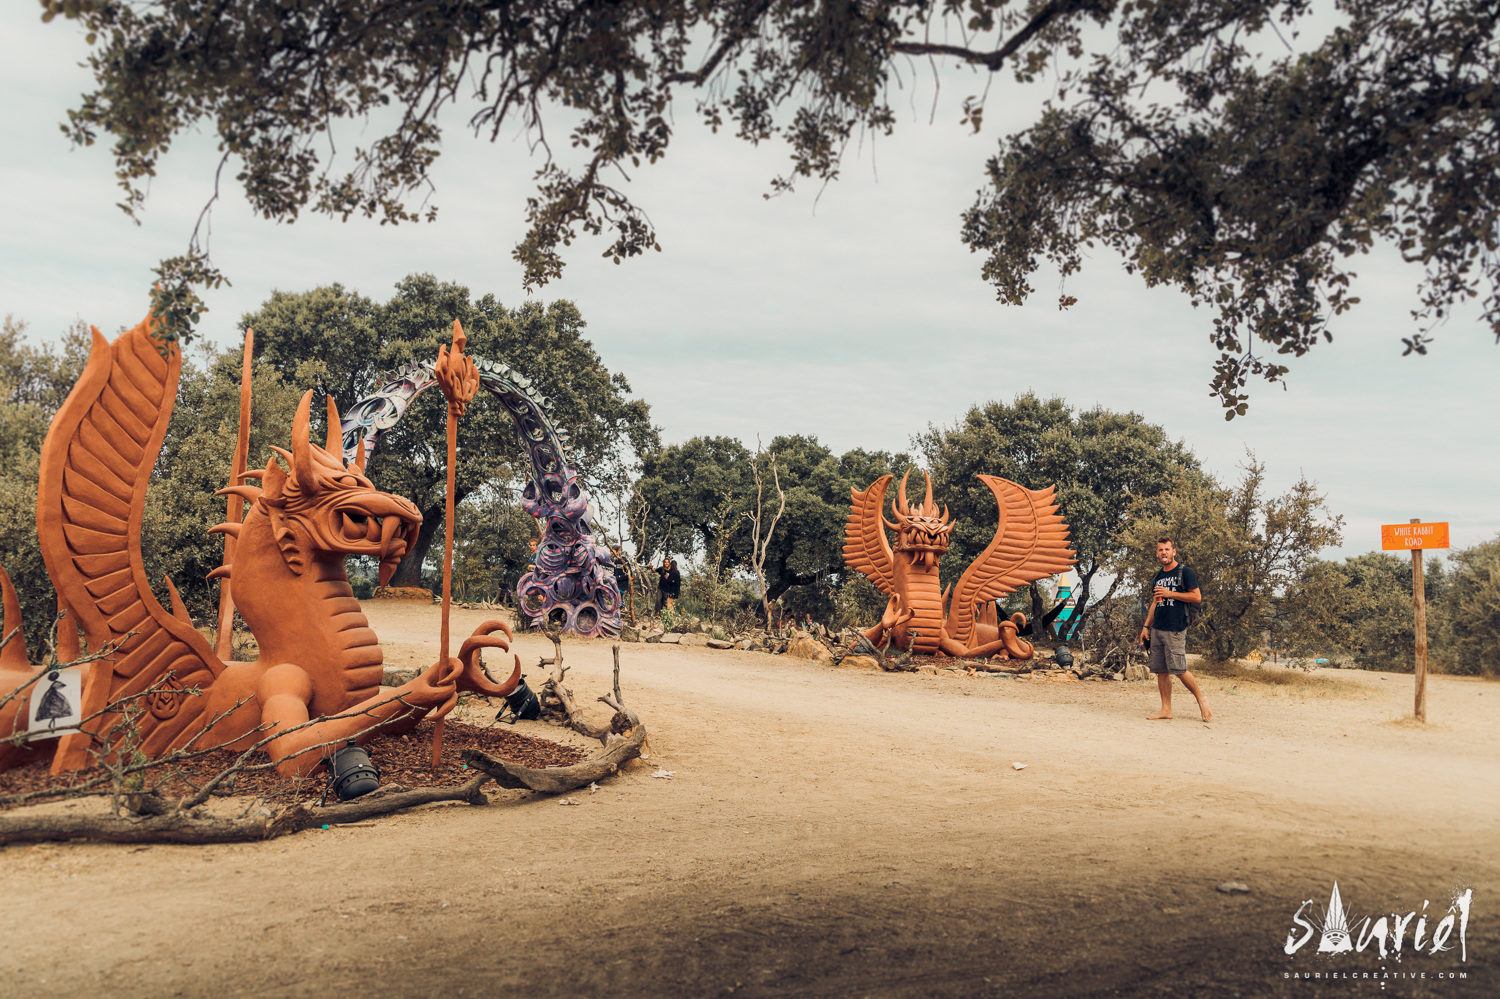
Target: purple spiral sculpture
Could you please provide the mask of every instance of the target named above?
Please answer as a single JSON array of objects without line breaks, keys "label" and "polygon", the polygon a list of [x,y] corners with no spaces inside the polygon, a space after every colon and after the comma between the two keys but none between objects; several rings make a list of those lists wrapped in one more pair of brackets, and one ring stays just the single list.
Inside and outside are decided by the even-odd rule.
[{"label": "purple spiral sculpture", "polygon": [[[531,627],[543,626],[588,637],[614,637],[619,635],[621,598],[609,549],[597,543],[588,518],[588,498],[575,469],[568,464],[560,435],[546,414],[553,404],[533,388],[531,380],[501,363],[474,358],[482,384],[507,410],[530,460],[531,477],[521,496],[525,510],[545,525],[534,568],[520,579],[516,588],[518,612]],[[436,384],[431,362],[420,362],[394,373],[373,393],[343,413],[341,424],[346,461],[353,462],[362,436],[369,456],[382,433],[396,424],[416,396]]]}]

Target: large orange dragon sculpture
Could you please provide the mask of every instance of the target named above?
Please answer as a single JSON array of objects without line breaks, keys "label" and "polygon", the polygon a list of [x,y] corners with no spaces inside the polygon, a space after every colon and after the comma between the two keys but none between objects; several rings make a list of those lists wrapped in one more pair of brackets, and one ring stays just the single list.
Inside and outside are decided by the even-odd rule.
[{"label": "large orange dragon sculpture", "polygon": [[[451,657],[398,688],[381,687],[383,652],[348,583],[344,562],[350,554],[376,557],[384,584],[416,536],[422,516],[410,500],[378,491],[363,474],[363,462],[345,466],[337,408],[328,400],[328,442],[322,447],[310,441],[312,391],[303,396],[293,423],[290,450],[278,448],[262,472],[236,470],[223,493],[238,494],[251,504],[244,520],[213,529],[230,536],[225,565],[211,575],[232,579],[233,600],[260,647],[256,662],[223,662],[196,628],[169,579],[170,613],[155,599],[145,573],[140,538],[147,489],[173,410],[181,364],[180,351],[156,338],[150,316],[110,344],[94,329],[91,356],[77,384],[54,418],[42,451],[37,535],[66,625],[59,628],[59,659],[78,659],[75,621],[91,651],[114,650],[88,665],[83,688],[85,731],[29,746],[0,746],[0,768],[17,765],[54,744],[53,773],[86,766],[126,734],[118,722],[129,704],[144,707],[130,734],[140,752],[153,756],[186,745],[243,748],[274,735],[266,749],[283,774],[307,774],[338,744],[448,713],[462,689],[500,696],[516,688],[520,664],[504,684],[490,682],[476,656],[480,647],[508,648],[509,629],[496,620],[485,624]],[[0,698],[35,677],[17,633],[0,654]],[[26,727],[26,696],[0,707],[0,737]],[[6,634],[19,625],[19,608],[8,578],[3,580]]]},{"label": "large orange dragon sculpture", "polygon": [[[994,476],[977,476],[995,493],[1000,519],[994,538],[949,591],[939,587],[938,562],[947,549],[953,525],[946,508],[939,513],[928,474],[924,501],[914,509],[906,498],[908,471],[891,506],[894,523],[883,518],[885,492],[894,476],[884,475],[865,490],[851,490],[852,508],[846,528],[845,563],[868,578],[890,599],[880,622],[864,634],[877,647],[888,638],[896,648],[918,654],[969,658],[995,656],[1024,660],[1033,656],[1033,647],[1018,636],[1027,624],[1022,614],[998,622],[994,601],[1033,581],[1071,569],[1076,559],[1068,544],[1069,533],[1053,502],[1055,486],[1038,492]],[[893,549],[885,529],[897,534]]]}]

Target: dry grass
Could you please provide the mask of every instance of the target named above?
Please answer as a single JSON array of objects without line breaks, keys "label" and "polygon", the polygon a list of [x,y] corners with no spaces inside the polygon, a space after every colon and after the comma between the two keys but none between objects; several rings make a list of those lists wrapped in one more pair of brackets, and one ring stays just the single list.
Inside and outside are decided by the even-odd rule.
[{"label": "dry grass", "polygon": [[1289,692],[1364,696],[1368,693],[1360,684],[1328,675],[1322,671],[1308,671],[1298,668],[1237,660],[1224,663],[1214,663],[1200,659],[1190,667],[1196,675],[1210,677],[1220,680],[1283,689]]}]

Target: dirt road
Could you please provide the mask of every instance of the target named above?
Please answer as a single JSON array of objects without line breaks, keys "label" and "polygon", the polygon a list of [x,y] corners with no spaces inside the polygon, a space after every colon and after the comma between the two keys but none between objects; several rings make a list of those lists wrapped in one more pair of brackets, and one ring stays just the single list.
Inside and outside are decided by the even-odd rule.
[{"label": "dirt road", "polygon": [[[1500,995],[1500,683],[1434,677],[1426,728],[1410,725],[1411,677],[1327,670],[1288,685],[1202,677],[1217,718],[1204,726],[1187,697],[1173,722],[1146,722],[1156,702],[1152,685],[870,674],[751,653],[626,644],[622,651],[624,694],[651,730],[652,758],[563,806],[555,799],[495,790],[489,807],[445,806],[260,844],[214,847],[54,845],[0,849],[0,996],[701,996]],[[1282,950],[1300,903],[1321,920],[1335,879],[1352,918],[1427,908],[1429,939],[1458,885],[1474,890],[1462,961],[1455,928],[1447,952],[1414,954],[1409,926],[1400,962],[1375,951],[1319,956],[1317,935],[1290,959]],[[437,613],[426,606],[367,604],[392,664],[427,663],[436,645]],[[572,687],[586,703],[609,686],[609,644],[575,641],[565,646]],[[527,636],[517,645],[528,671],[551,646]],[[464,634],[488,614],[456,611],[455,633]],[[1217,892],[1229,880],[1249,885],[1248,895]],[[1300,974],[1391,977],[1286,978]]]}]

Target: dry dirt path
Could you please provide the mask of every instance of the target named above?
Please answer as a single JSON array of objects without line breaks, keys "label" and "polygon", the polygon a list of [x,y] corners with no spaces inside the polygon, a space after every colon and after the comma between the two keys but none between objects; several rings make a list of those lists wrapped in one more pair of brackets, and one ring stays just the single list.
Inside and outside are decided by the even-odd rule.
[{"label": "dry dirt path", "polygon": [[[650,727],[653,757],[563,807],[554,799],[496,790],[489,807],[445,806],[266,843],[216,847],[53,845],[0,849],[0,996],[677,996],[1500,995],[1500,683],[1439,677],[1431,682],[1428,727],[1410,726],[1410,677],[1328,671],[1286,687],[1202,678],[1218,717],[1203,726],[1188,698],[1172,723],[1144,721],[1156,700],[1149,684],[882,675],[832,669],[782,657],[654,645],[622,646],[623,692]],[[1455,885],[1474,888],[1466,954],[1405,955],[1399,964],[1370,952],[1318,958],[1315,940],[1291,959],[1281,949],[1302,899],[1324,905],[1335,878],[1353,914],[1445,908]],[[438,620],[432,608],[370,603],[368,610],[394,664],[430,662]],[[571,685],[586,703],[609,686],[609,644],[568,642]],[[1291,973],[1427,975],[1423,978],[1290,980]],[[528,671],[551,646],[527,635],[517,645]],[[487,614],[458,611],[454,633],[464,635]],[[1251,886],[1248,896],[1215,891],[1231,879]]]}]

